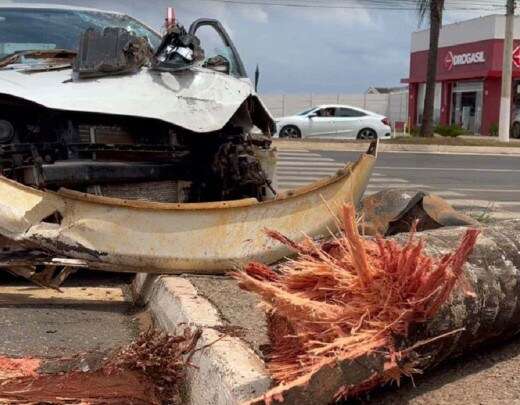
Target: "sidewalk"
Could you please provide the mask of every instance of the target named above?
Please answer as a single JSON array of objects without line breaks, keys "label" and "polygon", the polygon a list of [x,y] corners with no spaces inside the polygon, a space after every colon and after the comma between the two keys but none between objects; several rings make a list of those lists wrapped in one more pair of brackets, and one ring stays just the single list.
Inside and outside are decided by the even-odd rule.
[{"label": "sidewalk", "polygon": [[[385,141],[380,141],[380,152],[401,153],[405,152],[412,153],[445,154],[503,155],[506,156],[520,156],[520,147],[516,146],[509,147],[505,146],[470,146],[448,145],[425,145],[405,143],[392,143]],[[353,140],[331,140],[323,139],[301,140],[273,139],[273,145],[283,149],[300,149],[330,151],[357,151],[362,152],[368,149],[369,142]],[[515,139],[514,144],[520,143]],[[390,142],[397,142],[395,140]]]}]

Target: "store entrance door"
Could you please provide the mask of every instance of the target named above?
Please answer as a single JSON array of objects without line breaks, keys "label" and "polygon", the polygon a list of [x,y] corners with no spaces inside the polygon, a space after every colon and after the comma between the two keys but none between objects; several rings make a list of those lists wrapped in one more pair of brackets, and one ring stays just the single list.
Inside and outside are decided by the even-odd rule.
[{"label": "store entrance door", "polygon": [[457,83],[453,90],[452,113],[451,123],[461,127],[471,133],[480,134],[481,126],[482,109],[483,97],[483,85],[480,81],[479,83],[471,82],[463,83]]}]

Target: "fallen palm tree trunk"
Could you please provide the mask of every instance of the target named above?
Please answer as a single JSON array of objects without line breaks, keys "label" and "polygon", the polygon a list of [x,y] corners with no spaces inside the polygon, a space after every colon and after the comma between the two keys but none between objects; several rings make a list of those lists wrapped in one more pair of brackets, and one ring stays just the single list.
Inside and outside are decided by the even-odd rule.
[{"label": "fallen palm tree trunk", "polygon": [[202,348],[196,348],[202,331],[185,328],[183,333],[175,336],[166,334],[152,329],[143,333],[132,343],[118,352],[99,369],[85,372],[77,370],[59,374],[39,374],[38,369],[43,361],[35,359],[18,359],[0,358],[0,404],[81,404],[125,404],[146,405],[179,404],[183,402],[181,397],[185,376],[193,354]]},{"label": "fallen palm tree trunk", "polygon": [[283,265],[278,273],[261,264],[252,264],[236,276],[242,287],[260,295],[270,312],[270,331],[273,348],[267,367],[279,385],[257,402],[285,401],[289,403],[326,403],[336,399],[359,394],[383,384],[431,367],[446,359],[460,354],[486,342],[508,337],[520,331],[520,221],[504,222],[498,227],[484,229],[477,242],[478,231],[453,228],[422,234],[423,242],[407,235],[388,240],[370,240],[359,237],[355,226],[352,208],[346,208],[344,222],[344,235],[331,242],[319,245],[310,240],[297,245],[272,232],[272,236],[298,251],[300,257]]}]

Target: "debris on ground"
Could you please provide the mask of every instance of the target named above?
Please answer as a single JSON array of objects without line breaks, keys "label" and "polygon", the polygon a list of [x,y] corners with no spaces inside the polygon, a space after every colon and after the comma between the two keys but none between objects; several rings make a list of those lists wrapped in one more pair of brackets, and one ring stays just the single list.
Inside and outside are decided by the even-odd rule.
[{"label": "debris on ground", "polygon": [[406,338],[412,324],[432,319],[458,286],[468,297],[473,294],[463,276],[463,267],[475,244],[480,231],[469,229],[455,251],[440,258],[431,257],[424,252],[425,244],[411,233],[406,243],[401,244],[392,240],[361,238],[352,205],[345,205],[343,212],[343,234],[321,245],[309,238],[302,243],[296,243],[272,230],[269,235],[296,251],[300,256],[281,265],[276,272],[263,264],[251,263],[242,271],[234,274],[241,287],[260,296],[270,315],[270,329],[272,349],[268,362],[268,369],[279,385],[262,398],[267,403],[283,399],[284,393],[294,387],[306,385],[320,369],[345,361],[353,361],[375,352],[386,354],[384,368],[381,373],[376,372],[355,386],[344,387],[335,393],[338,398],[354,395],[389,381],[398,381],[404,375],[408,376],[416,372],[411,347],[401,347],[400,343]]},{"label": "debris on ground", "polygon": [[37,359],[16,359],[0,358],[0,403],[17,404],[39,403],[68,404],[84,403],[93,404],[120,404],[124,403],[160,405],[165,404],[180,404],[182,385],[193,354],[197,351],[196,347],[202,331],[186,328],[183,333],[175,336],[152,329],[143,333],[132,343],[116,354],[97,370],[91,370],[89,367],[58,374],[49,374],[37,373],[41,362]]},{"label": "debris on ground", "polygon": [[362,202],[361,214],[363,219],[362,226],[363,234],[373,236],[378,235],[389,236],[409,232],[414,224],[418,232],[453,226],[479,226],[479,222],[469,216],[456,211],[452,206],[439,196],[421,191],[415,191],[395,189],[387,189],[365,198]]},{"label": "debris on ground", "polygon": [[151,329],[147,332],[141,334],[138,339],[120,352],[106,368],[112,374],[127,370],[139,372],[153,381],[161,397],[170,403],[181,403],[180,391],[181,387],[180,383],[184,380],[187,368],[196,349],[197,344],[202,333],[200,329],[193,331],[187,327],[182,335],[174,336]]},{"label": "debris on ground", "polygon": [[27,377],[0,381],[0,404],[51,404],[55,405],[68,404],[87,404],[91,405],[114,404],[157,405],[163,404],[155,393],[153,382],[134,372],[124,372],[109,376],[102,371],[84,373],[79,370],[64,374],[58,374],[40,375],[36,377]]},{"label": "debris on ground", "polygon": [[0,381],[11,378],[16,378],[30,376],[36,376],[41,363],[40,359],[27,358],[23,359],[19,359],[0,356]]}]

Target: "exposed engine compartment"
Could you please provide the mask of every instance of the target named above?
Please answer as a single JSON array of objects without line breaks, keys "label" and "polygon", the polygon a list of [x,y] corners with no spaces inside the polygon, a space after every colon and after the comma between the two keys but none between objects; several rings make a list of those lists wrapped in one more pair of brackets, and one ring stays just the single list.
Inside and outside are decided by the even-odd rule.
[{"label": "exposed engine compartment", "polygon": [[195,134],[182,128],[153,119],[86,113],[55,111],[12,97],[2,97],[0,101],[0,174],[24,184],[40,188],[57,189],[61,187],[113,197],[142,199],[165,202],[197,202],[231,200],[252,197],[263,201],[270,193],[270,183],[261,162],[269,153],[270,141],[268,137],[250,135],[244,125],[253,126],[250,120],[252,104],[249,99],[223,129],[215,133]]}]

